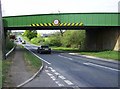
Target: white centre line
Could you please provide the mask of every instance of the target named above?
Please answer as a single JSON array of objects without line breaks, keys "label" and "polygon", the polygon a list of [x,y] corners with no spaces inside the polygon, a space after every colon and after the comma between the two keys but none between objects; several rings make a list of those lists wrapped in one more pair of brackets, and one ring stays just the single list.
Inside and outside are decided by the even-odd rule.
[{"label": "white centre line", "polygon": [[91,65],[103,68],[115,71],[120,71],[120,70],[109,67],[104,66],[92,63],[82,63],[86,65]]},{"label": "white centre line", "polygon": [[74,60],[71,58],[60,55],[57,55],[60,57],[67,58],[65,59]]}]

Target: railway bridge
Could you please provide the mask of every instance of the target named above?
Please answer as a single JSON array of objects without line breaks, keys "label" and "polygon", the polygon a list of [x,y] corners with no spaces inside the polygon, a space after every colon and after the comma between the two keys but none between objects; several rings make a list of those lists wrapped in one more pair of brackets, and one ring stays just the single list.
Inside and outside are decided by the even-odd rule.
[{"label": "railway bridge", "polygon": [[[4,39],[4,30],[85,30],[86,32],[85,49],[85,50],[92,51],[112,50],[120,51],[120,21],[119,23],[120,19],[119,17],[120,15],[119,13],[58,13],[54,14],[46,14],[28,15],[14,16],[0,17],[2,18],[1,23],[3,23],[1,26],[0,30],[2,34],[1,35]],[[4,41],[3,38],[0,43],[3,43],[3,45],[0,47],[4,47]]]}]

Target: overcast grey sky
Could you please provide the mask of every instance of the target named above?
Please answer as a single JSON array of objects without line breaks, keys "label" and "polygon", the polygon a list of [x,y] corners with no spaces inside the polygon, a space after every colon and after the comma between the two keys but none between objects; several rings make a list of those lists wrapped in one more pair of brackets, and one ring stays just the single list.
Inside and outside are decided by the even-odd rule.
[{"label": "overcast grey sky", "polygon": [[119,0],[1,0],[2,4],[2,11],[3,16],[9,16],[20,15],[37,14],[45,14],[54,13],[58,13],[59,10],[61,14],[62,13],[74,13],[91,12],[118,12],[118,4]]}]

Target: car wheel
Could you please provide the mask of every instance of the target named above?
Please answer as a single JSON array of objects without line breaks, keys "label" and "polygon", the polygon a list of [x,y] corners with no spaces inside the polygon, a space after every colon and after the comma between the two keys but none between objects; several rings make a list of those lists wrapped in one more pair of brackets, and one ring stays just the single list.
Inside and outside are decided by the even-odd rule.
[{"label": "car wheel", "polygon": [[36,52],[39,53],[39,51]]},{"label": "car wheel", "polygon": [[39,53],[41,54],[43,52],[40,51]]}]

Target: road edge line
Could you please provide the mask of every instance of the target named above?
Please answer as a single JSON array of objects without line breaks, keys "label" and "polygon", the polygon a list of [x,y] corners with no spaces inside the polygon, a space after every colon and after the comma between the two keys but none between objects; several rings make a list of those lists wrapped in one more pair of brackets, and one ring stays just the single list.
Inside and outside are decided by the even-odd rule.
[{"label": "road edge line", "polygon": [[92,58],[96,60],[108,62],[116,64],[118,63],[119,65],[120,62],[116,60],[108,59],[98,57],[86,55],[84,55],[73,53],[67,53],[69,54],[74,56],[74,55],[82,57],[89,58],[91,59]]}]

